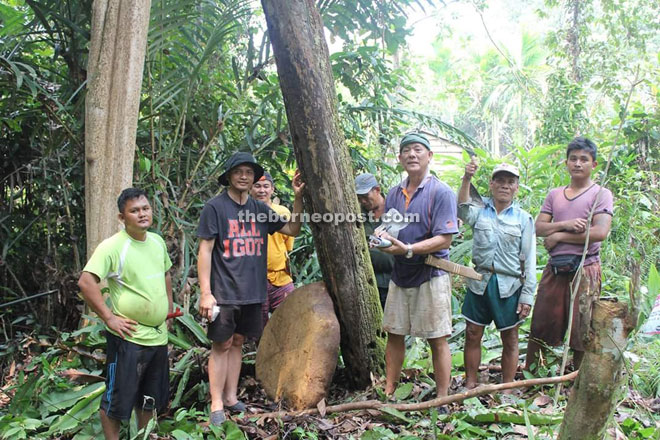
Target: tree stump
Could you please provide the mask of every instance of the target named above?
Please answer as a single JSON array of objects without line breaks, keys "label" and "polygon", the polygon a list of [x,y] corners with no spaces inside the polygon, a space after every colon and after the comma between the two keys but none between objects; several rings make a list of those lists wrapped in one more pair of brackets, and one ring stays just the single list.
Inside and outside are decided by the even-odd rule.
[{"label": "tree stump", "polygon": [[571,392],[559,435],[560,440],[577,440],[602,439],[614,408],[621,383],[623,362],[623,352],[626,346],[629,333],[634,329],[634,317],[626,304],[599,299],[594,305],[589,333],[587,337],[586,350],[579,373]]}]

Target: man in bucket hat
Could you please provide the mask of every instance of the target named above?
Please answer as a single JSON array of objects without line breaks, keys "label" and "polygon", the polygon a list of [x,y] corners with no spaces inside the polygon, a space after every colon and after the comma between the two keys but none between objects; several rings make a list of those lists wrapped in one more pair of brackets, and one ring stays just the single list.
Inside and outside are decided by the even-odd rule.
[{"label": "man in bucket hat", "polygon": [[[239,152],[230,157],[225,165],[225,171],[218,179],[219,183],[228,187],[222,193],[208,201],[203,208],[197,233],[200,239],[198,259],[198,275],[201,291],[199,309],[201,316],[209,320],[208,336],[212,343],[208,368],[211,399],[210,424],[221,425],[225,419],[225,409],[231,412],[245,412],[246,406],[236,398],[241,366],[242,346],[246,338],[257,339],[261,334],[261,304],[265,301],[266,283],[267,234],[278,232],[295,237],[299,233],[301,225],[302,193],[304,187],[298,170],[293,178],[293,188],[295,195],[292,217],[288,222],[284,221],[267,205],[250,197],[249,192],[252,186],[265,173],[249,153]],[[214,307],[218,312],[214,320]]]}]

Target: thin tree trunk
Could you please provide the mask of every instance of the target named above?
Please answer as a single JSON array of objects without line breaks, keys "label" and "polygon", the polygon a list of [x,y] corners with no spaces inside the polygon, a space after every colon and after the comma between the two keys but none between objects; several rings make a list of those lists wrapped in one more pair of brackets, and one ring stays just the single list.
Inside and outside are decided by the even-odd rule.
[{"label": "thin tree trunk", "polygon": [[592,313],[590,336],[587,343],[585,356],[580,367],[579,374],[572,389],[559,435],[559,440],[579,440],[602,439],[615,406],[622,376],[623,354],[629,333],[634,327],[634,316],[629,312],[626,304],[601,300],[596,302]]},{"label": "thin tree trunk", "polygon": [[[270,37],[272,42],[295,153],[305,182],[305,208],[308,213],[354,216],[359,212],[355,190],[352,164],[338,120],[336,97],[329,57],[320,16],[312,0],[262,0]],[[354,222],[316,222],[312,219],[311,226],[322,271],[340,323],[342,356],[354,386],[365,387],[371,383],[370,373],[382,371],[384,360],[384,344],[381,335],[382,314],[379,303],[377,289],[362,225]]]},{"label": "thin tree trunk", "polygon": [[87,246],[87,258],[91,255],[100,242],[118,230],[116,199],[121,190],[132,185],[133,168],[138,112],[149,20],[150,0],[95,0],[92,9],[91,39],[88,66],[88,78],[85,119],[85,203]]},{"label": "thin tree trunk", "polygon": [[567,39],[570,48],[571,66],[571,78],[576,83],[580,83],[582,78],[581,77],[580,65],[579,61],[581,52],[579,37],[580,29],[580,0],[572,0],[568,7],[572,15],[571,20],[571,26],[568,31],[567,35]]}]

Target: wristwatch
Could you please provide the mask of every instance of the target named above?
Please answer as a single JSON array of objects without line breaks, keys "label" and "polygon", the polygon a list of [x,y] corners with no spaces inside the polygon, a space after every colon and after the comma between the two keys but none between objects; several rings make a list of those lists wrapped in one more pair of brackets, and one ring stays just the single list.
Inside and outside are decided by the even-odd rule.
[{"label": "wristwatch", "polygon": [[414,254],[413,253],[412,245],[410,244],[406,244],[407,250],[406,255],[405,253],[405,258],[409,259],[413,257]]}]

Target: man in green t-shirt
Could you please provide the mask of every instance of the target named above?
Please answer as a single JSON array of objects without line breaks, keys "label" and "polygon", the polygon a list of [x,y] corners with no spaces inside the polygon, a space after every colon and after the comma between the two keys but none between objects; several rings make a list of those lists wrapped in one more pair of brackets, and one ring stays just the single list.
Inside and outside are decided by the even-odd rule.
[{"label": "man in green t-shirt", "polygon": [[[102,425],[106,439],[119,439],[120,421],[130,419],[131,411],[135,408],[140,430],[146,426],[154,411],[161,411],[166,408],[169,397],[169,379],[167,346],[168,338],[166,319],[167,314],[172,312],[172,298],[171,279],[168,271],[172,265],[163,239],[159,235],[147,231],[152,224],[151,207],[144,191],[136,188],[128,188],[123,191],[118,199],[119,218],[126,228],[100,243],[84,268],[78,283],[86,302],[106,324],[107,332],[106,390],[102,397],[100,412]],[[107,307],[98,283],[106,278],[110,293],[111,307]]]}]

